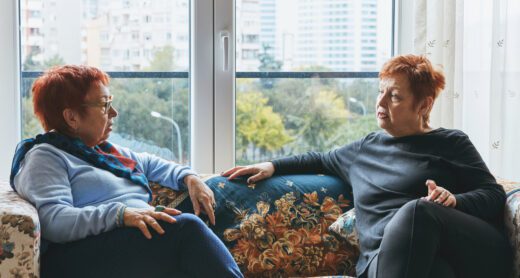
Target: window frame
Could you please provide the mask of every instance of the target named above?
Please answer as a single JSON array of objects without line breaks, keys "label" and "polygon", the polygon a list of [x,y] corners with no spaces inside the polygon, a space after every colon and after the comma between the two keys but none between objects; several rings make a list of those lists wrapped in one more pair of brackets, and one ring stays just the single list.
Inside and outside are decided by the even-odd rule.
[{"label": "window frame", "polygon": [[3,41],[0,51],[0,81],[3,91],[1,95],[2,99],[0,102],[0,124],[3,135],[0,138],[0,180],[8,181],[10,172],[12,159],[16,145],[21,139],[21,130],[20,87],[20,76],[19,72],[20,68],[19,58],[20,48],[19,50],[18,14],[19,8],[18,1],[0,1],[0,36]]}]

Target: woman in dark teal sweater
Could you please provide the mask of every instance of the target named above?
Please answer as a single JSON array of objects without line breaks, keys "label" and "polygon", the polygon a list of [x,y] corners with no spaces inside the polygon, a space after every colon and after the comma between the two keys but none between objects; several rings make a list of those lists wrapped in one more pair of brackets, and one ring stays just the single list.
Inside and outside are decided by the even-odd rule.
[{"label": "woman in dark teal sweater", "polygon": [[376,104],[378,125],[385,131],[375,132],[357,141],[326,153],[312,152],[248,166],[233,168],[222,174],[230,179],[243,175],[252,175],[247,182],[256,182],[276,174],[311,173],[326,173],[338,176],[352,187],[361,252],[356,269],[359,277],[414,277],[508,277],[512,257],[510,248],[502,231],[502,218],[505,201],[505,191],[498,185],[470,140],[462,131],[441,128],[433,129],[429,126],[429,117],[434,101],[444,87],[444,76],[433,68],[430,62],[423,56],[406,55],[393,58],[383,66],[380,75],[380,91]]}]

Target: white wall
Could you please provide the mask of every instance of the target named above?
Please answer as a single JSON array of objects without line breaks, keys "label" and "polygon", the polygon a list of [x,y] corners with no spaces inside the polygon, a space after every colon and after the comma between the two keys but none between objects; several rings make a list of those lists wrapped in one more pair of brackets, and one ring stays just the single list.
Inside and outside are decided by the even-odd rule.
[{"label": "white wall", "polygon": [[19,80],[18,43],[18,36],[16,31],[17,17],[17,1],[11,0],[6,1],[0,1],[0,36],[1,40],[0,47],[0,140],[0,180],[7,181],[9,177],[11,162],[17,142],[21,139],[20,124]]}]

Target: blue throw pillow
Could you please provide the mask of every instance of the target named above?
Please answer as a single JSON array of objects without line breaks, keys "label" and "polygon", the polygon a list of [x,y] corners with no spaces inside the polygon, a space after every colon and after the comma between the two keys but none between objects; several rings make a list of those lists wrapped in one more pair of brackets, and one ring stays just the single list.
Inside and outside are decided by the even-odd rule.
[{"label": "blue throw pillow", "polygon": [[[280,175],[254,184],[246,184],[246,177],[229,181],[224,177],[216,176],[205,182],[213,190],[217,204],[215,213],[217,222],[215,227],[210,226],[227,246],[245,275],[254,277],[328,275],[355,275],[355,264],[359,251],[330,233],[328,227],[344,212],[352,208],[352,195],[350,187],[337,177],[321,175]],[[186,198],[177,208],[187,212],[192,211],[190,199]]]}]

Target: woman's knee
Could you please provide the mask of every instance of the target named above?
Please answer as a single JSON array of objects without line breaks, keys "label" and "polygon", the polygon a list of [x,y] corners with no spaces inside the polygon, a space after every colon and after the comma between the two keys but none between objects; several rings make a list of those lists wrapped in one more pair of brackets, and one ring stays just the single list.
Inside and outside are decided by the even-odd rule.
[{"label": "woman's knee", "polygon": [[405,224],[410,224],[416,226],[425,224],[429,225],[436,220],[436,211],[440,205],[434,203],[429,201],[420,199],[416,199],[408,202],[399,209],[385,228],[385,234],[388,230],[399,229],[403,229],[401,228],[408,225]]},{"label": "woman's knee", "polygon": [[205,223],[197,216],[193,214],[189,213],[183,213],[183,214],[173,217],[178,221],[172,225],[176,225],[179,229],[184,230],[188,232],[194,232],[209,229]]}]

